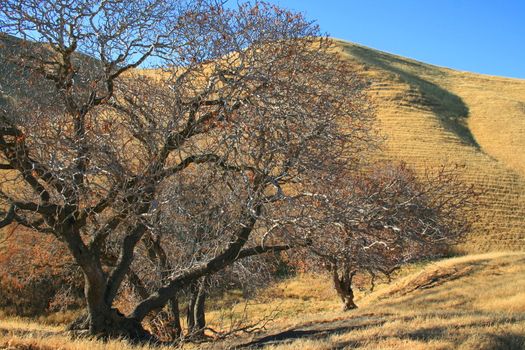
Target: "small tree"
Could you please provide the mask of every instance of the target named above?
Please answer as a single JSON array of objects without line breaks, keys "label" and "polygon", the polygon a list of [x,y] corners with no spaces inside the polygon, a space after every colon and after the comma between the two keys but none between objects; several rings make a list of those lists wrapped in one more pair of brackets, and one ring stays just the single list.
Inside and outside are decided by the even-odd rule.
[{"label": "small tree", "polygon": [[302,222],[306,216],[317,222],[317,230],[310,230],[311,224],[307,222],[308,230],[290,230],[294,242],[302,246],[312,259],[311,264],[325,267],[332,276],[335,289],[342,301],[344,310],[354,309],[353,279],[356,274],[367,274],[371,277],[372,285],[377,277],[390,277],[402,264],[445,254],[452,244],[458,243],[469,230],[477,192],[459,180],[459,168],[442,167],[434,171],[427,171],[426,176],[420,177],[404,164],[387,163],[370,166],[350,175],[334,179],[334,183],[324,191],[309,195],[316,210],[309,215],[301,214]]},{"label": "small tree", "polygon": [[[179,292],[206,276],[222,270],[244,256],[280,249],[277,227],[293,212],[309,208],[309,200],[287,212],[282,204],[299,187],[323,188],[330,178],[352,166],[369,141],[370,116],[362,92],[363,83],[334,52],[331,41],[320,37],[318,29],[296,14],[259,2],[241,4],[236,10],[224,6],[222,1],[109,0],[97,2],[82,0],[62,1],[6,0],[0,8],[0,25],[2,37],[0,84],[2,88],[0,143],[2,178],[0,197],[5,208],[3,224],[14,222],[63,241],[83,273],[88,317],[84,324],[92,335],[150,338],[141,323],[147,315],[174,300]],[[183,270],[165,269],[158,284],[125,315],[114,307],[125,277],[137,283],[137,252],[148,245],[158,226],[156,211],[169,202],[185,199],[166,195],[176,184],[187,185],[203,182],[227,214],[213,214],[211,207],[193,208],[208,213],[221,229],[214,231],[212,249],[197,251]],[[183,233],[199,227],[181,213],[177,217]],[[146,64],[158,64],[163,70],[136,70]]]}]

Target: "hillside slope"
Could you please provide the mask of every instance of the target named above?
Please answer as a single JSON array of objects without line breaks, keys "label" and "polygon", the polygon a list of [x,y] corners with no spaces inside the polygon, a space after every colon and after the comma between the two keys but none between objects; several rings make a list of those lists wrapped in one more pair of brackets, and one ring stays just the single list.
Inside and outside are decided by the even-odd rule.
[{"label": "hillside slope", "polygon": [[334,319],[302,322],[284,331],[260,336],[238,348],[283,350],[302,349],[421,349],[504,350],[522,349],[525,345],[525,278],[525,257],[523,253],[505,253],[501,252],[467,256],[434,262],[381,289],[359,300],[360,308]]},{"label": "hillside slope", "polygon": [[[260,321],[262,315],[268,315],[279,309],[278,317],[260,333],[240,335],[221,342],[202,344],[188,344],[185,349],[269,349],[276,350],[331,349],[456,350],[522,350],[525,344],[525,253],[497,252],[453,258],[414,266],[393,284],[377,286],[377,290],[371,293],[358,293],[357,298],[358,309],[348,312],[339,311],[340,305],[326,275],[305,275],[270,286],[244,308],[241,304],[238,312],[243,314],[247,309],[250,316]],[[118,340],[105,343],[87,339],[72,340],[63,332],[65,327],[47,325],[24,319],[0,318],[0,348],[49,350],[58,348],[69,350],[85,349],[142,350],[154,350],[152,346],[134,347],[125,342]],[[154,348],[158,350],[173,349],[173,345]],[[212,324],[217,315],[210,313]]]},{"label": "hillside slope", "polygon": [[[376,109],[380,127],[388,138],[385,147],[387,157],[402,160],[420,169],[445,164],[465,165],[465,181],[476,184],[485,192],[480,201],[479,218],[474,231],[462,249],[468,252],[481,252],[495,250],[516,250],[525,251],[525,80],[495,77],[451,70],[426,64],[343,41],[337,41],[342,55],[370,80],[370,93]],[[11,67],[5,63],[0,69],[0,105],[15,95],[24,94],[24,82],[9,80]],[[21,45],[19,39],[0,35],[0,55],[7,49],[32,49],[31,45]]]},{"label": "hillside slope", "polygon": [[525,80],[495,77],[451,70],[426,64],[342,41],[338,41],[342,54],[370,79],[370,88],[382,131],[387,135],[385,150],[389,157],[403,160],[421,169],[443,163],[465,165],[465,181],[478,185],[485,192],[480,201],[479,219],[472,234],[463,249],[472,252],[495,250],[525,250]]}]

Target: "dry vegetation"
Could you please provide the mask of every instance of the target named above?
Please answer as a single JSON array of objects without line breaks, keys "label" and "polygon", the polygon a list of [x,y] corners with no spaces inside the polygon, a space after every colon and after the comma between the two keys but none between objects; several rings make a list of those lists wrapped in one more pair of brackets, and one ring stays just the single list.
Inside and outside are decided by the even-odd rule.
[{"label": "dry vegetation", "polygon": [[[437,263],[430,264],[420,271],[405,277],[396,283],[366,297],[360,303],[364,306],[349,318],[336,324],[330,324],[331,328],[318,335],[318,339],[302,339],[289,344],[274,346],[273,349],[304,349],[308,348],[323,349],[343,348],[396,349],[522,349],[525,344],[525,318],[523,314],[525,307],[525,262],[524,255],[519,253],[489,253],[445,260]],[[436,277],[436,271],[444,272],[442,278]],[[338,326],[338,331],[332,332],[333,326]]]},{"label": "dry vegetation", "polygon": [[525,250],[525,231],[523,227],[525,216],[525,80],[488,76],[437,67],[341,41],[342,54],[361,68],[371,80],[371,93],[375,102],[382,129],[386,132],[388,139],[386,143],[388,156],[403,160],[420,169],[445,163],[454,163],[465,166],[465,181],[479,185],[486,192],[482,197],[479,210],[480,218],[466,245],[461,250],[468,252],[478,252],[498,250]]},{"label": "dry vegetation", "polygon": [[[346,348],[387,349],[522,349],[525,345],[525,254],[500,252],[454,258],[407,268],[396,282],[390,285],[381,285],[375,292],[358,294],[359,309],[347,313],[331,311],[339,304],[324,276],[305,275],[288,282],[273,286],[251,301],[248,313],[255,319],[259,315],[280,309],[279,320],[271,324],[265,333],[252,336],[205,346],[215,348],[257,346],[272,349],[331,349]],[[0,331],[4,337],[0,346],[22,349],[87,349],[130,349],[134,347],[124,342],[103,343],[87,340],[69,341],[67,337],[59,334],[61,327],[47,326],[18,319],[0,321]],[[185,345],[190,349],[196,345]],[[217,314],[211,313],[212,319]]]},{"label": "dry vegetation", "polygon": [[[304,275],[270,287],[262,292],[246,306],[239,304],[226,316],[223,310],[229,308],[228,299],[216,302],[215,310],[209,311],[209,326],[215,327],[214,321],[224,317],[241,317],[245,314],[254,321],[279,310],[277,317],[264,333],[215,344],[214,348],[232,347],[251,343],[271,349],[337,349],[341,348],[378,349],[525,349],[525,254],[517,252],[525,250],[525,81],[466,73],[428,65],[341,41],[342,52],[372,79],[371,90],[382,129],[387,132],[386,153],[388,158],[401,159],[420,169],[444,163],[457,163],[465,166],[465,179],[485,189],[475,230],[460,250],[472,253],[483,251],[515,251],[468,256],[408,267],[393,284],[380,286],[376,291],[357,294],[358,309],[349,313],[338,312],[339,302],[327,276]],[[16,318],[5,318],[0,321],[0,349],[129,349],[136,348],[123,341],[100,342],[93,340],[72,340],[62,331],[65,327]],[[154,349],[148,345],[136,349]],[[197,345],[184,345],[189,349]]]}]

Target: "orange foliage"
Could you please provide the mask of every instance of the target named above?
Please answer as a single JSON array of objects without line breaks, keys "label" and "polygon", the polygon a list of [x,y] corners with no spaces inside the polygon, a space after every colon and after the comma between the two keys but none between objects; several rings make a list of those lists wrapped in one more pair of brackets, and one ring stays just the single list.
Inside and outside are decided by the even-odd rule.
[{"label": "orange foliage", "polygon": [[[7,228],[2,236],[6,238],[0,246],[0,306],[8,312],[13,312],[23,315],[32,315],[42,313],[55,308],[63,308],[78,302],[74,296],[78,296],[81,291],[81,279],[70,259],[63,244],[57,242],[56,238],[50,235],[39,234],[19,226],[12,226]],[[68,286],[66,291],[63,286]]]}]

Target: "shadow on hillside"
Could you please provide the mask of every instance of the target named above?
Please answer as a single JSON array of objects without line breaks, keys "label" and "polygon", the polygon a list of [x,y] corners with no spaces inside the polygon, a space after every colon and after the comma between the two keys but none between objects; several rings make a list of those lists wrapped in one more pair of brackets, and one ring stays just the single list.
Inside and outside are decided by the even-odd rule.
[{"label": "shadow on hillside", "polygon": [[396,75],[419,91],[423,98],[423,103],[432,110],[433,113],[437,115],[440,121],[445,128],[458,136],[461,141],[473,147],[480,148],[474,137],[466,125],[466,120],[469,113],[469,109],[460,97],[444,89],[439,86],[401,68],[392,65],[392,61],[411,66],[417,69],[421,69],[425,66],[416,62],[405,61],[392,56],[376,52],[370,52],[371,50],[363,47],[351,45],[344,45],[344,49],[352,55],[366,63],[376,66],[386,71]]},{"label": "shadow on hillside", "polygon": [[[299,339],[317,339],[321,340],[333,335],[349,332],[376,326],[381,326],[387,321],[376,317],[371,318],[359,317],[357,319],[316,324],[287,330],[282,332],[266,336],[245,344],[235,346],[234,349],[243,349],[241,348],[256,349],[272,345],[280,344]],[[362,322],[354,322],[362,318]]]},{"label": "shadow on hillside", "polygon": [[[451,329],[450,325],[430,327],[424,327],[416,329],[399,329],[393,334],[377,335],[372,339],[366,334],[353,340],[330,343],[330,349],[347,349],[365,347],[372,340],[377,343],[394,339],[425,342],[449,340],[455,339],[456,345],[461,344],[461,348],[467,350],[520,350],[525,348],[525,336],[517,333],[505,332],[498,334],[488,333],[469,333],[473,328],[487,326],[487,321],[478,320],[469,323],[456,325]],[[321,342],[328,340],[330,336],[348,333],[375,327],[382,327],[385,323],[399,322],[406,323],[432,315],[431,313],[411,316],[398,316],[391,314],[386,314],[382,316],[364,316],[337,321],[304,326],[269,335],[244,344],[233,347],[233,349],[259,349],[269,346],[281,345],[300,339],[317,340]],[[511,320],[517,322],[523,320],[502,318],[489,321],[492,327],[505,326]],[[452,312],[447,315],[440,315],[449,318],[462,317],[466,314]]]},{"label": "shadow on hillside", "polygon": [[[516,333],[498,334],[487,333],[489,334],[476,334],[465,338],[460,341],[460,348],[466,350],[523,350],[525,345],[525,336]],[[427,342],[445,340],[450,334],[450,329],[443,327],[433,327],[406,333],[398,336],[397,338],[402,340],[419,341]],[[366,338],[352,341],[339,342],[332,345],[331,349],[336,350],[351,349],[366,346],[370,339]],[[393,339],[389,336],[380,336],[373,339],[376,343],[384,340]]]}]

